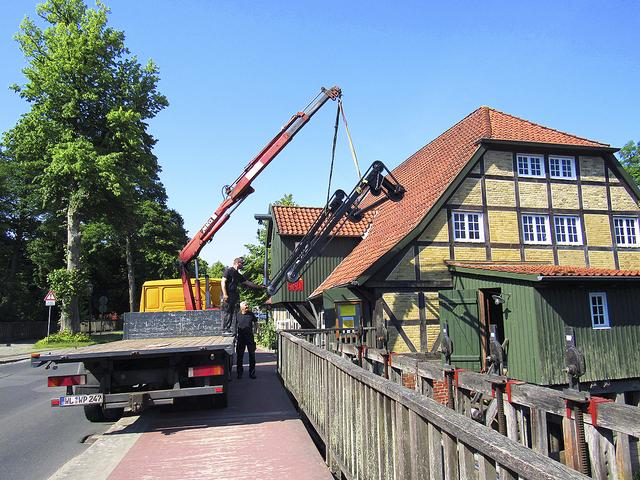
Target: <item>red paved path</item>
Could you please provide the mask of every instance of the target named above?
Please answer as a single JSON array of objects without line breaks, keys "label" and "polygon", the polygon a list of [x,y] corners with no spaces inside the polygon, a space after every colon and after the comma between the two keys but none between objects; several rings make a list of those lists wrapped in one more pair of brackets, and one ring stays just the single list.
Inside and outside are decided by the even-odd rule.
[{"label": "red paved path", "polygon": [[259,352],[258,357],[257,380],[250,380],[247,375],[241,380],[232,380],[230,388],[229,408],[220,410],[171,411],[151,411],[144,416],[145,431],[109,476],[109,480],[150,479],[178,478],[183,479],[282,479],[329,480],[333,478],[298,417],[276,375],[274,355]]}]

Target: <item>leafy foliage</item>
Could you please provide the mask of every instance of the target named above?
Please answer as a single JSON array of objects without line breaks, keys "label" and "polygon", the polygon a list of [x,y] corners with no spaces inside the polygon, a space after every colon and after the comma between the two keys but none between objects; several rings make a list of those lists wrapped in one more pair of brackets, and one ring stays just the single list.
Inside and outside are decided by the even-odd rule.
[{"label": "leafy foliage", "polygon": [[213,278],[221,278],[226,267],[225,266],[221,261],[216,261],[210,266],[209,267],[208,271],[208,275]]},{"label": "leafy foliage", "polygon": [[635,143],[630,141],[617,153],[623,166],[636,182],[636,185],[640,186],[640,142]]},{"label": "leafy foliage", "polygon": [[57,299],[62,302],[63,309],[68,309],[72,299],[75,297],[86,296],[89,290],[89,283],[86,274],[81,269],[69,270],[62,268],[49,272],[48,282],[51,287],[56,293]]},{"label": "leafy foliage", "polygon": [[256,335],[256,339],[258,344],[266,348],[271,349],[275,349],[277,345],[277,335],[274,322],[270,321],[267,321],[263,323],[259,323],[258,328]]},{"label": "leafy foliage", "polygon": [[[119,309],[127,308],[127,278],[137,279],[138,287],[145,278],[177,277],[176,255],[187,239],[181,216],[166,206],[166,191],[159,180],[160,168],[152,151],[156,141],[147,131],[148,121],[168,105],[168,100],[156,90],[159,79],[157,66],[151,61],[142,65],[124,44],[124,33],[108,26],[108,8],[98,1],[92,10],[81,0],[48,0],[36,7],[37,21],[26,17],[15,38],[25,58],[24,84],[11,86],[30,106],[30,110],[19,118],[15,126],[3,135],[0,151],[0,279],[0,313],[3,320],[36,318],[45,312],[41,300],[44,291],[51,286],[63,298],[64,326],[74,329],[78,327],[80,299],[89,281],[94,285],[94,293],[116,299],[109,303]],[[128,286],[134,290],[136,281]]]},{"label": "leafy foliage", "polygon": [[44,338],[41,342],[45,344],[66,343],[79,343],[92,342],[92,338],[88,334],[84,333],[74,333],[68,330],[63,330],[63,331],[50,335]]}]

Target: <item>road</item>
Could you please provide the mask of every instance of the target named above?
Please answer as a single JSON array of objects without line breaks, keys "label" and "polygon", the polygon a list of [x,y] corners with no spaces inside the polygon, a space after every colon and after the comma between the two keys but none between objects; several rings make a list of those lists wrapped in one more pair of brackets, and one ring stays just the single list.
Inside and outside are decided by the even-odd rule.
[{"label": "road", "polygon": [[47,388],[46,383],[46,375],[62,375],[77,372],[77,364],[62,365],[56,371],[30,367],[29,360],[0,365],[0,449],[0,479],[20,480],[46,479],[65,463],[88,448],[89,444],[82,441],[94,434],[102,434],[110,427],[111,423],[90,423],[85,418],[81,407],[75,408],[50,408],[50,400],[59,394],[64,394],[64,388]]}]

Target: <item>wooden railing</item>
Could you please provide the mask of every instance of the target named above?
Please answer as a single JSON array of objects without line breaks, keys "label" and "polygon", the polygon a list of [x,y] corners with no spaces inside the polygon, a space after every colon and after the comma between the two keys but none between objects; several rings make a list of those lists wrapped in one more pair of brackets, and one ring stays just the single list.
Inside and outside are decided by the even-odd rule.
[{"label": "wooden railing", "polygon": [[333,472],[349,479],[498,479],[583,479],[587,477],[524,446],[442,405],[414,390],[409,389],[364,369],[346,359],[290,333],[281,332],[278,337],[278,369],[285,385],[325,445],[326,462]]},{"label": "wooden railing", "polygon": [[[496,377],[462,370],[452,371],[445,369],[440,363],[426,362],[409,356],[390,354],[382,350],[368,349],[357,351],[351,345],[330,344],[329,349],[370,371],[385,376],[395,383],[407,385],[407,377],[413,380],[409,385],[428,398],[434,398],[451,382],[452,406],[458,413],[470,418],[480,418],[486,426],[494,423],[498,412],[496,390],[492,382]],[[581,447],[576,434],[576,418],[568,415],[567,404],[562,391],[519,382],[509,382],[502,395],[507,436],[536,452],[562,462],[577,471],[580,466],[579,456]],[[598,398],[584,411],[584,426],[590,474],[593,478],[631,480],[640,478],[638,455],[640,431],[640,410],[638,406],[609,402],[600,403]]]}]

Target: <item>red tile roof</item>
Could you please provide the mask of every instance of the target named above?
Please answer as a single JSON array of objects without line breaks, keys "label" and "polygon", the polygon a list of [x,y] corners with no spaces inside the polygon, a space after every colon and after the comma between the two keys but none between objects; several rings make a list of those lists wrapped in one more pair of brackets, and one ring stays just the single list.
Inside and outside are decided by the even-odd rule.
[{"label": "red tile roof", "polygon": [[378,207],[377,214],[367,236],[310,296],[314,296],[329,288],[351,282],[367,272],[374,263],[393,248],[417,226],[472,157],[481,139],[489,139],[550,144],[560,144],[601,148],[608,145],[551,129],[487,107],[480,107],[406,160],[393,171],[394,176],[406,189],[405,198],[399,203],[387,202]]},{"label": "red tile roof", "polygon": [[454,267],[504,272],[508,273],[534,275],[549,277],[640,277],[640,270],[622,270],[598,268],[569,266],[542,265],[538,264],[510,264],[506,265],[456,262],[449,262],[448,264]]},{"label": "red tile roof", "polygon": [[[283,236],[304,236],[315,221],[323,208],[311,207],[285,206],[273,206],[274,218],[276,227],[279,234]],[[373,219],[373,212],[367,212],[364,217],[360,222],[354,223],[350,221],[346,221],[335,236],[344,237],[362,237]]]}]

